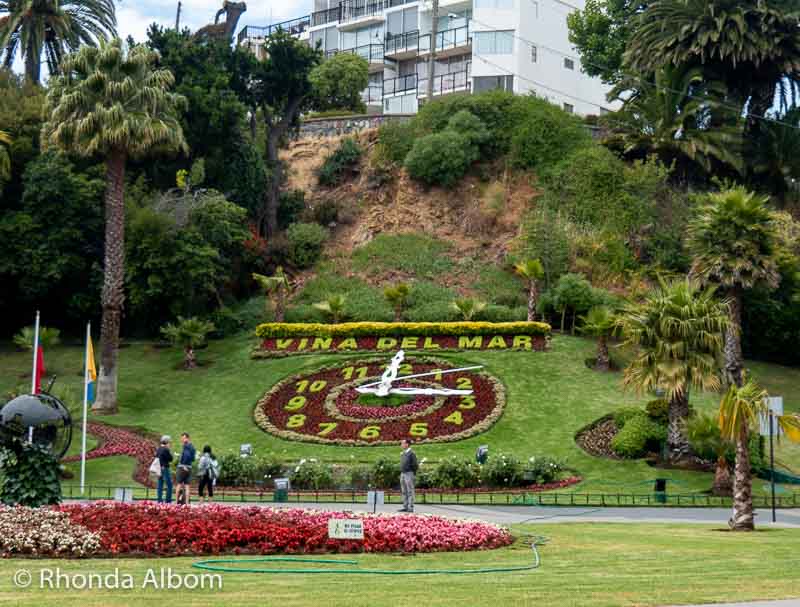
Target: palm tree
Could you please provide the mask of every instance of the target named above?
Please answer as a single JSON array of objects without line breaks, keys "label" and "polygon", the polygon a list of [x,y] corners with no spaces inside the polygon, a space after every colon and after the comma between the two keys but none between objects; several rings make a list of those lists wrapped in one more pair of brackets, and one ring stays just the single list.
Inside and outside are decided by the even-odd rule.
[{"label": "palm tree", "polygon": [[161,328],[161,333],[173,344],[182,346],[184,350],[184,368],[188,370],[198,367],[194,349],[205,343],[208,334],[215,330],[214,324],[195,317],[185,318],[179,316],[176,324],[170,323]]},{"label": "palm tree", "polygon": [[269,277],[255,273],[252,274],[253,279],[258,282],[267,298],[267,307],[269,307],[269,296],[274,295],[273,309],[274,311],[275,322],[284,322],[285,309],[286,305],[286,297],[290,288],[290,285],[282,267],[278,266],[273,276]]},{"label": "palm tree", "polygon": [[741,342],[742,293],[758,284],[776,288],[780,278],[775,257],[776,241],[775,216],[766,206],[767,200],[747,191],[743,188],[735,188],[718,193],[709,194],[691,222],[688,231],[688,246],[693,256],[692,275],[704,282],[719,285],[725,290],[730,303],[731,322],[728,329],[725,342],[725,367],[727,382],[741,386],[743,365]]},{"label": "palm tree", "polygon": [[623,386],[640,392],[664,390],[669,404],[668,444],[674,458],[679,458],[690,451],[685,431],[685,422],[689,413],[689,389],[718,390],[720,386],[718,358],[721,354],[725,332],[729,324],[728,303],[717,301],[713,287],[701,288],[698,283],[688,280],[679,280],[668,284],[663,283],[647,295],[642,303],[630,305],[619,318],[619,325],[625,338],[624,345],[636,347],[636,354],[624,372]]},{"label": "palm tree", "polygon": [[2,192],[3,183],[9,179],[11,175],[11,159],[8,147],[12,142],[10,135],[4,131],[0,131],[0,192]]},{"label": "palm tree", "polygon": [[591,335],[597,338],[597,352],[595,366],[596,371],[610,371],[610,359],[608,345],[608,339],[613,333],[617,325],[617,320],[612,310],[606,306],[595,306],[590,309],[586,315],[580,317],[583,323],[581,328],[581,332]]},{"label": "palm tree", "polygon": [[331,323],[337,324],[343,321],[347,316],[345,311],[346,299],[343,295],[336,294],[330,296],[327,300],[313,304],[313,307],[319,310],[325,314]]},{"label": "palm tree", "polygon": [[410,287],[404,283],[399,283],[395,285],[388,287],[384,290],[384,295],[387,301],[392,307],[394,311],[394,318],[395,322],[401,322],[402,320],[403,311],[407,303],[410,292]]},{"label": "palm tree", "polygon": [[[767,392],[759,387],[751,378],[743,377],[742,386],[732,384],[720,403],[719,416],[719,425],[722,437],[735,443],[736,457],[734,476],[733,507],[733,516],[728,522],[733,531],[749,531],[754,529],[752,490],[752,472],[750,460],[749,441],[751,431],[760,426],[760,419],[767,415],[771,415],[767,403]],[[771,423],[776,423],[784,431],[787,437],[796,442],[800,442],[800,415],[777,415]]]},{"label": "palm tree", "polygon": [[105,158],[107,176],[104,277],[102,296],[103,314],[101,332],[102,349],[97,398],[93,408],[102,412],[115,412],[117,408],[117,365],[120,323],[124,297],[124,190],[126,162],[129,157],[143,157],[154,149],[186,149],[186,144],[177,114],[185,104],[185,97],[168,92],[175,79],[169,70],[156,68],[158,54],[140,45],[126,52],[120,39],[101,43],[99,48],[86,46],[63,60],[61,74],[52,79],[45,106],[45,116],[49,117],[43,128],[42,143],[84,156],[101,156]]},{"label": "palm tree", "polygon": [[467,322],[471,321],[485,309],[487,305],[486,303],[470,298],[455,299],[451,304],[451,309],[459,314],[462,320]]},{"label": "palm tree", "polygon": [[543,266],[540,260],[536,259],[527,259],[514,265],[516,274],[525,280],[528,292],[527,313],[527,320],[530,322],[535,320],[536,307],[538,296],[538,282],[544,278],[545,274]]},{"label": "palm tree", "polygon": [[708,173],[713,172],[715,162],[727,166],[739,173],[743,171],[741,128],[738,115],[721,102],[727,95],[727,87],[720,81],[705,82],[702,68],[667,65],[656,70],[652,83],[648,83],[642,79],[625,79],[612,90],[612,96],[623,103],[622,109],[607,119],[611,132],[608,143],[619,148],[627,158],[644,158],[656,154],[667,166],[676,159],[696,164]]},{"label": "palm tree", "polygon": [[732,489],[732,479],[728,463],[728,455],[733,447],[732,442],[722,437],[717,417],[704,414],[699,414],[691,417],[687,420],[686,426],[688,439],[695,453],[704,459],[716,461],[715,475],[712,488],[712,494],[719,496],[730,496]]},{"label": "palm tree", "polygon": [[6,68],[10,68],[18,54],[24,57],[26,82],[37,84],[40,82],[42,57],[43,52],[50,74],[57,74],[60,62],[67,53],[76,51],[83,45],[93,46],[98,41],[116,36],[116,18],[113,0],[0,0],[0,14],[6,13],[0,20],[0,55]]}]

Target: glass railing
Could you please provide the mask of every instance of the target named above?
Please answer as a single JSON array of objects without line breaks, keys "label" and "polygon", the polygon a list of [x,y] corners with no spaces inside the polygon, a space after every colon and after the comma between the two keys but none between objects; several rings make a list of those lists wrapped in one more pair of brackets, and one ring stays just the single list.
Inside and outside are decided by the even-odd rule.
[{"label": "glass railing", "polygon": [[[467,46],[471,44],[470,30],[469,26],[464,26],[437,32],[436,39],[436,51],[442,51],[463,46]],[[426,34],[419,37],[419,52],[429,52],[431,49],[431,34]]]},{"label": "glass railing", "polygon": [[418,89],[417,88],[418,78],[417,74],[409,74],[409,75],[386,79],[383,81],[383,92],[384,96],[397,94]]},{"label": "glass railing", "polygon": [[242,44],[245,40],[253,38],[266,38],[280,30],[285,31],[292,35],[298,35],[307,30],[311,24],[311,16],[305,16],[303,17],[263,27],[247,25],[239,33],[237,39],[238,44]]},{"label": "glass railing", "polygon": [[370,84],[361,94],[362,101],[366,104],[378,104],[382,103],[383,93],[383,88],[382,84]]},{"label": "glass railing", "polygon": [[396,35],[391,35],[387,34],[385,41],[385,51],[387,55],[413,50],[418,52],[420,33],[416,30]]},{"label": "glass railing", "polygon": [[339,21],[341,18],[341,6],[314,12],[311,16],[311,20],[312,26],[317,26]]},{"label": "glass railing", "polygon": [[384,57],[384,46],[381,44],[368,44],[349,49],[339,49],[331,50],[326,52],[326,58],[341,53],[349,53],[358,55],[364,58],[370,63],[383,63]]},{"label": "glass railing", "polygon": [[366,17],[377,15],[381,15],[389,5],[386,0],[344,0],[341,5],[341,21],[346,22],[355,20]]},{"label": "glass railing", "polygon": [[[433,95],[439,95],[446,94],[451,92],[469,90],[471,86],[470,80],[471,72],[471,66],[468,65],[467,69],[446,74],[442,74],[434,76],[433,81]],[[419,96],[427,96],[428,78],[421,78],[419,82]]]}]

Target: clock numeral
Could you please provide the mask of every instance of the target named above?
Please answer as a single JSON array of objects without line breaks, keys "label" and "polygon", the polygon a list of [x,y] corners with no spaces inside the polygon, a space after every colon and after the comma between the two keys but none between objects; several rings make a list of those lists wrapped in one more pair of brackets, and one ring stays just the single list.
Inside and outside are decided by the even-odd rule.
[{"label": "clock numeral", "polygon": [[456,385],[457,389],[464,390],[473,389],[472,380],[468,377],[459,377],[456,381]]},{"label": "clock numeral", "polygon": [[316,435],[320,436],[326,436],[334,431],[339,424],[335,422],[324,422],[319,424],[319,427],[323,429]]},{"label": "clock numeral", "polygon": [[475,397],[474,395],[466,395],[460,397],[460,401],[459,408],[467,410],[467,409],[471,409],[475,408],[476,404]]},{"label": "clock numeral", "polygon": [[345,380],[352,380],[354,376],[360,379],[363,379],[367,377],[368,367],[363,367],[355,368],[351,366],[342,369],[342,374]]},{"label": "clock numeral", "polygon": [[369,440],[378,438],[380,436],[381,426],[367,426],[362,429],[359,434],[361,438]]},{"label": "clock numeral", "polygon": [[444,419],[444,421],[453,424],[458,425],[462,425],[463,421],[463,417],[460,411],[456,410],[451,414]]},{"label": "clock numeral", "polygon": [[305,424],[306,416],[302,414],[295,415],[291,415],[287,423],[287,428],[300,428]]},{"label": "clock numeral", "polygon": [[416,437],[424,437],[428,435],[428,425],[425,421],[411,424],[409,432],[410,435]]},{"label": "clock numeral", "polygon": [[284,407],[285,410],[290,411],[296,411],[304,407],[307,401],[305,397],[299,395],[290,399]]},{"label": "clock numeral", "polygon": [[318,380],[313,382],[313,383],[308,380],[302,380],[297,383],[297,393],[302,393],[308,390],[313,393],[322,391],[326,386],[327,382],[323,380]]}]

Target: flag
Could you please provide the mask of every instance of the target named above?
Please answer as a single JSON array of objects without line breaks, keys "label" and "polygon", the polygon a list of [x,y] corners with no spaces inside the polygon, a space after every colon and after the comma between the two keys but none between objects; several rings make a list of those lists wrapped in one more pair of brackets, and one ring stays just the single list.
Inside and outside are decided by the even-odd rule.
[{"label": "flag", "polygon": [[37,394],[41,392],[41,378],[46,372],[43,355],[43,350],[42,346],[38,346],[37,351],[37,357],[35,375],[35,381],[34,394]]},{"label": "flag", "polygon": [[88,387],[87,385],[88,401],[92,403],[95,401],[96,391],[96,382],[97,376],[95,364],[95,360],[91,338],[89,337],[87,347],[87,359],[86,363],[88,372],[87,377]]}]

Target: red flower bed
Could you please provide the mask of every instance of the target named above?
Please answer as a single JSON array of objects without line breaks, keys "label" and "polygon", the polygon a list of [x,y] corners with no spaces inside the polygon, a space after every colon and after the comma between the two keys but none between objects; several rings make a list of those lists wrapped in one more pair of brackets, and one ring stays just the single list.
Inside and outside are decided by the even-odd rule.
[{"label": "red flower bed", "polygon": [[[133,478],[138,482],[152,487],[148,472],[149,466],[153,459],[158,446],[157,442],[129,429],[89,421],[87,425],[87,431],[101,440],[99,446],[86,453],[87,459],[123,455],[135,458],[137,463]],[[64,458],[64,462],[80,461],[80,455]]]},{"label": "red flower bed", "polygon": [[[74,523],[100,535],[100,553],[115,555],[155,555],[166,556],[232,553],[266,554],[275,553],[429,552],[440,551],[461,551],[502,547],[511,543],[513,539],[507,529],[484,522],[454,520],[433,516],[359,514],[291,509],[278,509],[213,505],[188,508],[179,506],[147,503],[129,504],[98,502],[90,504],[73,504],[60,507]],[[362,542],[328,539],[328,521],[332,518],[363,518],[365,538]]]}]

